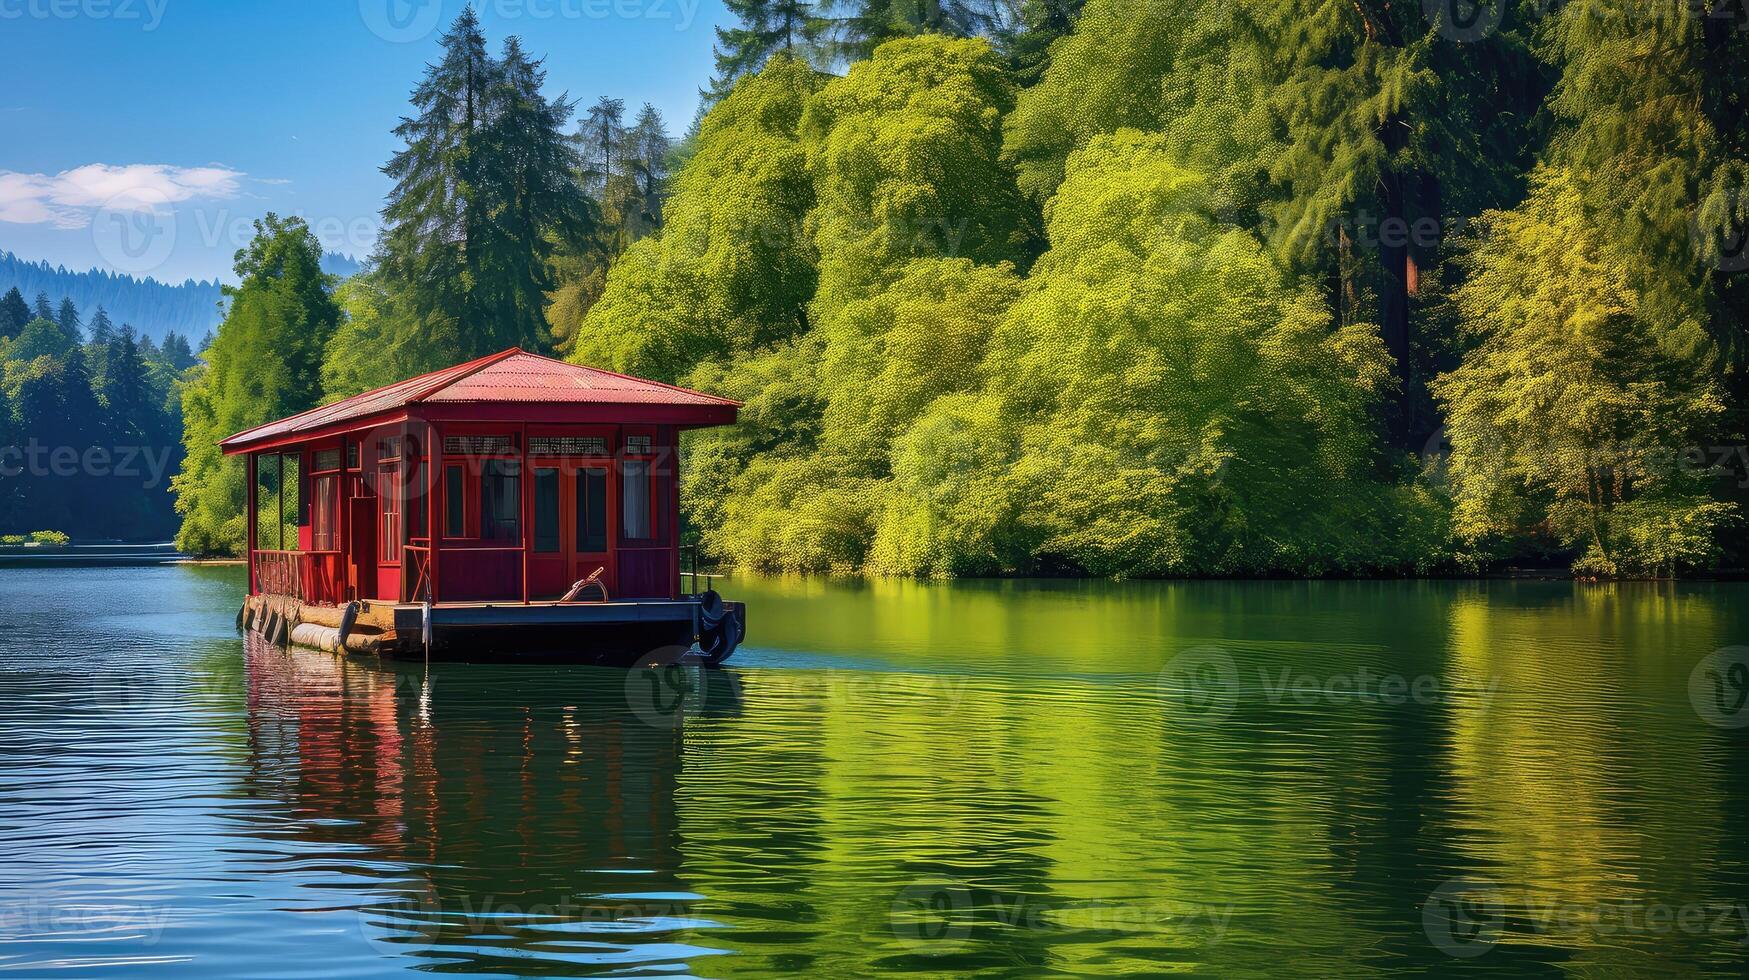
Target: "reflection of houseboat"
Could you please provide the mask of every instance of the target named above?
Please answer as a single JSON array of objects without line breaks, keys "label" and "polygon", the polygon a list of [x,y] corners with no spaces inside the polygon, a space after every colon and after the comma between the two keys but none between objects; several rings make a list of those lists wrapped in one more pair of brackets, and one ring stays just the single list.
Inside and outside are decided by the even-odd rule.
[{"label": "reflection of houseboat", "polygon": [[713,663],[730,655],[745,629],[744,609],[711,593],[682,593],[676,451],[681,430],[734,423],[739,403],[686,389],[552,360],[515,349],[404,381],[233,435],[221,443],[224,453],[247,459],[249,602],[244,611],[252,626],[302,644],[383,654],[482,658],[540,656],[619,661],[694,648]]},{"label": "reflection of houseboat", "polygon": [[[318,875],[301,881],[300,895],[317,910],[356,906],[363,933],[383,953],[445,973],[507,975],[574,974],[588,962],[632,963],[672,976],[699,950],[694,887],[686,874],[678,805],[692,719],[738,712],[741,685],[733,670],[684,666],[648,671],[414,664],[331,657],[296,648],[280,650],[252,633],[243,643],[247,704],[248,796],[271,806],[237,828],[250,842],[229,852],[247,875],[285,875],[288,863],[340,870],[340,882]],[[665,715],[666,701],[643,697],[652,682],[687,688],[686,704]]]}]

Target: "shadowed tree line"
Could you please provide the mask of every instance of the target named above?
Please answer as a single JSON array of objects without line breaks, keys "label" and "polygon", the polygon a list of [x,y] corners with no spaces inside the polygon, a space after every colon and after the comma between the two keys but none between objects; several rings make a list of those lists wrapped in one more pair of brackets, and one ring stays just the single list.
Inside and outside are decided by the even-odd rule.
[{"label": "shadowed tree line", "polygon": [[188,340],[172,330],[160,344],[138,335],[130,324],[116,325],[101,305],[86,320],[70,297],[53,305],[45,292],[29,304],[15,287],[0,298],[0,536],[47,529],[80,539],[164,540],[176,529],[168,481],[180,460],[180,391],[183,375],[197,363]]}]

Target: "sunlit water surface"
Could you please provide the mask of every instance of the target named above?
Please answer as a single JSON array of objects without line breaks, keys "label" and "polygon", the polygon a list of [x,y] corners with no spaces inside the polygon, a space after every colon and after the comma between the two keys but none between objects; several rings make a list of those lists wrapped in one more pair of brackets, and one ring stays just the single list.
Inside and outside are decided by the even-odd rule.
[{"label": "sunlit water surface", "polygon": [[387,665],[246,643],[232,630],[242,582],[233,568],[0,571],[0,974],[367,976],[407,971],[487,975],[770,976],[1135,974],[1382,976],[1482,973],[1534,976],[1743,975],[1749,955],[1749,727],[1736,644],[1749,643],[1749,586],[1535,583],[881,583],[734,579],[721,587],[749,604],[751,637],[728,671],[619,671],[599,668]]}]

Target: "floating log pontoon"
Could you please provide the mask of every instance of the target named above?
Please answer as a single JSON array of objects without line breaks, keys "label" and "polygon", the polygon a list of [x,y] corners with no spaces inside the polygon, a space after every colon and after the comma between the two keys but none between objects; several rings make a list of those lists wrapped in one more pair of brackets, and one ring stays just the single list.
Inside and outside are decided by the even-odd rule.
[{"label": "floating log pontoon", "polygon": [[708,591],[682,592],[676,447],[681,430],[734,423],[739,403],[700,392],[566,363],[514,349],[401,382],[242,432],[222,441],[223,452],[246,457],[249,594],[239,623],[282,643],[371,655],[495,660],[534,658],[602,662],[697,658],[716,664],[731,654],[745,631],[745,609]]}]

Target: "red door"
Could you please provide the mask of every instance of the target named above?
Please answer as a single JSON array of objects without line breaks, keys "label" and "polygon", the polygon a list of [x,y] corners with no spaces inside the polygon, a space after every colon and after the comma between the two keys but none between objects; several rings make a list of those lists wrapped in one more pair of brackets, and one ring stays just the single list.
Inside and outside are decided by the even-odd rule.
[{"label": "red door", "polygon": [[613,595],[616,581],[613,560],[611,460],[545,460],[530,464],[530,513],[532,517],[529,564],[531,598],[553,599],[565,593],[573,583],[602,570],[599,579]]},{"label": "red door", "polygon": [[402,504],[404,496],[404,477],[397,462],[381,462],[378,467],[378,484],[376,524],[377,567],[375,596],[379,599],[400,602],[402,598],[401,564],[403,559],[403,543]]},{"label": "red door", "polygon": [[374,499],[367,496],[349,497],[348,527],[351,540],[347,545],[351,563],[351,585],[355,598],[377,599],[377,577],[376,508]]}]

